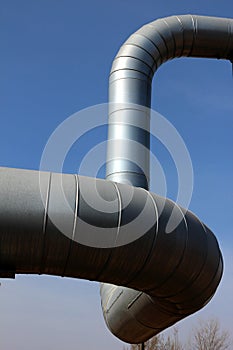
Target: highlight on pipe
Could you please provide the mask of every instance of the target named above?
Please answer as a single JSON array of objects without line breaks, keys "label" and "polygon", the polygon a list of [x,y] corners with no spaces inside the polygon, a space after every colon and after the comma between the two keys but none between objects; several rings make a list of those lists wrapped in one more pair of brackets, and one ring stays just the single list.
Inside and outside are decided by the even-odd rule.
[{"label": "highlight on pipe", "polygon": [[[0,168],[0,239],[1,277],[13,277],[16,273],[43,274],[89,279],[102,282],[100,291],[103,313],[107,326],[118,338],[130,343],[142,342],[203,307],[213,296],[221,279],[223,268],[222,256],[215,235],[195,215],[175,202],[148,191],[150,174],[150,159],[154,160],[150,153],[151,118],[154,114],[150,111],[151,95],[151,81],[155,72],[162,63],[170,59],[181,56],[233,59],[233,20],[200,16],[184,15],[170,17],[147,24],[130,37],[119,51],[113,63],[109,81],[108,135],[106,180],[92,178],[75,175]],[[67,152],[77,136],[76,130],[88,131],[88,127],[93,127],[93,120],[86,119],[84,124],[72,118],[55,131],[48,143],[41,164],[60,172]],[[192,175],[192,166],[188,163],[190,158],[184,144],[179,140],[189,167],[179,179],[182,187],[188,172]],[[175,154],[171,139],[165,136],[165,145],[171,154]],[[59,143],[59,139],[69,128],[68,138]],[[175,157],[179,177],[182,161]],[[189,194],[184,199],[185,208],[189,203]],[[54,145],[60,145],[60,155]],[[89,156],[92,160],[95,153],[90,152]],[[162,136],[156,132],[157,138]],[[175,131],[169,126],[169,131]]]}]

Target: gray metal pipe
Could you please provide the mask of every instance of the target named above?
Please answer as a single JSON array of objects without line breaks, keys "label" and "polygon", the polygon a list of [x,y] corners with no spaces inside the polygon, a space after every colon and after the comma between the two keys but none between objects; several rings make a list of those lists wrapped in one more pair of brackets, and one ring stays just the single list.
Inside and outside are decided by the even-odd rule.
[{"label": "gray metal pipe", "polygon": [[[193,16],[176,16],[154,22],[145,26],[128,39],[114,61],[110,78],[109,140],[107,166],[107,178],[116,182],[88,178],[75,175],[56,174],[12,169],[0,169],[0,277],[13,277],[16,273],[45,274],[88,279],[104,282],[101,286],[101,298],[103,311],[106,322],[110,329],[118,338],[131,343],[140,343],[204,306],[213,295],[221,279],[223,264],[218,244],[212,232],[191,213],[186,211],[173,202],[146,191],[149,183],[149,115],[147,111],[150,106],[151,90],[151,80],[155,71],[163,62],[174,57],[185,56],[233,59],[233,20]],[[168,234],[166,228],[172,213],[174,222],[173,230]],[[121,183],[131,183],[134,187]]]},{"label": "gray metal pipe", "polygon": [[[222,258],[217,241],[212,232],[195,217],[191,212],[187,212],[172,201],[158,196],[143,189],[123,184],[117,184],[109,181],[67,174],[59,174],[16,169],[0,168],[0,277],[12,277],[16,274],[43,274],[87,279],[125,286],[123,287],[107,284],[101,284],[102,307],[106,321],[110,329],[119,338],[130,343],[141,342],[188,315],[200,309],[214,294],[222,275]],[[173,210],[173,218],[177,223],[169,234],[165,230]]]},{"label": "gray metal pipe", "polygon": [[151,83],[154,74],[161,64],[176,57],[197,57],[233,60],[233,20],[230,19],[191,15],[182,15],[160,19],[145,25],[128,38],[120,49],[113,62],[109,82],[109,142],[107,152],[107,163],[106,178],[115,182],[127,183],[148,189],[149,185],[150,136],[149,132],[150,116],[148,110],[151,104]]},{"label": "gray metal pipe", "polygon": [[[150,158],[150,118],[149,109],[151,105],[151,86],[153,75],[162,63],[177,57],[197,57],[233,60],[233,19],[228,19],[189,15],[183,15],[160,19],[145,25],[132,35],[128,39],[120,49],[113,62],[109,82],[109,123],[107,157],[106,179],[122,183],[129,183],[137,187],[149,188]],[[174,310],[170,312],[170,317],[167,316],[165,323],[158,322],[159,316],[151,316],[152,312],[160,315],[161,310],[156,309],[157,301],[145,294],[118,287],[114,288],[108,285],[102,285],[101,291],[102,299],[108,298],[108,305],[114,302],[114,309],[107,313],[108,307],[104,309],[105,320],[112,332],[123,339],[127,339],[131,324],[138,336],[133,342],[141,342],[177,321]],[[126,308],[131,304],[134,295],[135,299],[133,311]],[[127,326],[121,327],[121,319],[127,319]],[[148,324],[148,320],[154,317],[157,321]],[[120,301],[117,296],[121,293],[125,296]]]}]

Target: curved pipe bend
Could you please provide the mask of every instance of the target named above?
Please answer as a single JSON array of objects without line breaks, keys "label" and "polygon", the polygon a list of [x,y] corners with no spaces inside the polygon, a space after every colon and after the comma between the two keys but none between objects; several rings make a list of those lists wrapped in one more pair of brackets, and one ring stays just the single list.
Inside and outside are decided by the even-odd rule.
[{"label": "curved pipe bend", "polygon": [[[0,169],[0,277],[13,277],[15,273],[48,274],[94,280],[105,282],[101,287],[102,306],[106,322],[112,332],[119,338],[130,343],[142,342],[174,323],[204,306],[214,294],[222,275],[222,258],[217,241],[211,231],[190,212],[186,212],[170,200],[162,198],[146,191],[149,183],[149,117],[144,107],[150,107],[151,93],[151,80],[156,69],[164,62],[172,58],[184,56],[233,59],[233,20],[188,15],[165,18],[148,24],[131,36],[119,52],[113,63],[110,79],[109,143],[107,161],[107,179],[115,181],[96,180],[75,175],[52,174],[12,169]],[[173,210],[178,224],[170,234],[166,234],[166,226]],[[135,153],[135,141],[143,146],[143,152]],[[131,103],[142,107],[136,109],[128,107]],[[135,187],[119,183],[131,183]],[[125,286],[119,288],[111,283]]]},{"label": "curved pipe bend", "polygon": [[[145,25],[133,34],[129,38],[121,47],[113,62],[109,80],[109,123],[107,157],[106,179],[122,183],[126,183],[147,189],[149,188],[150,159],[149,155],[150,149],[150,116],[148,112],[151,105],[151,86],[153,75],[162,63],[177,57],[197,57],[233,60],[233,20],[231,19],[191,15],[182,15],[160,19]],[[159,303],[145,294],[141,294],[125,288],[118,287],[112,290],[112,286],[103,285],[101,289],[103,296],[109,295],[108,307],[104,307],[105,319],[111,331],[124,340],[138,342],[145,340],[178,320],[176,311],[170,309],[163,299]],[[117,297],[121,293],[125,294],[125,302],[123,298]],[[153,317],[158,322],[149,321]],[[132,297],[136,300],[132,305]],[[132,338],[128,335],[132,331]],[[120,326],[121,321],[124,326]],[[166,315],[167,319],[162,318]]]},{"label": "curved pipe bend", "polygon": [[[105,319],[110,329],[118,338],[131,343],[140,342],[149,338],[160,331],[202,307],[214,294],[222,275],[222,258],[217,241],[212,232],[199,221],[191,212],[187,212],[173,202],[140,188],[108,181],[74,175],[50,173],[16,169],[0,168],[0,277],[11,277],[15,274],[44,274],[93,280],[107,283],[101,285],[102,306]],[[169,234],[166,229],[172,212],[174,227]],[[108,283],[124,286],[118,287]]]},{"label": "curved pipe bend", "polygon": [[[149,188],[149,171],[150,127],[150,117],[147,110],[151,105],[151,85],[154,74],[161,64],[174,58],[183,57],[197,57],[233,60],[233,19],[218,18],[192,15],[181,15],[160,19],[145,25],[129,37],[127,41],[122,45],[113,62],[109,82],[109,128],[106,178],[113,181],[127,183],[145,188]],[[137,144],[143,145],[135,150]]]}]

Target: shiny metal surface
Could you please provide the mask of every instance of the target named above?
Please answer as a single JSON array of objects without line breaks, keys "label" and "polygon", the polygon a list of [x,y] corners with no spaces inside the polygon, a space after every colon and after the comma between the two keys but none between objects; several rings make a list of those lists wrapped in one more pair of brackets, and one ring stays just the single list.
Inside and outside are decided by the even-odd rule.
[{"label": "shiny metal surface", "polygon": [[[104,317],[109,328],[118,338],[130,343],[141,343],[178,321],[203,307],[214,294],[222,276],[223,262],[217,241],[213,233],[190,212],[183,209],[173,202],[147,191],[149,186],[150,118],[149,111],[151,96],[151,80],[154,73],[163,62],[176,57],[184,56],[233,59],[233,20],[198,16],[184,15],[161,19],[144,26],[131,36],[120,50],[113,63],[109,84],[109,140],[107,160],[107,179],[112,181],[93,179],[76,175],[54,174],[25,170],[0,168],[0,277],[12,277],[16,274],[44,274],[88,279],[102,282],[101,287],[101,299]],[[166,228],[173,212],[172,218],[178,224],[168,233]]]},{"label": "shiny metal surface", "polygon": [[[142,342],[175,322],[200,309],[214,294],[222,275],[222,258],[216,238],[191,212],[187,212],[172,201],[158,196],[143,189],[122,184],[117,184],[109,181],[67,174],[58,174],[16,169],[0,168],[0,252],[1,264],[0,277],[10,277],[14,274],[44,274],[101,281],[101,297],[104,316],[109,329],[119,338],[127,342]],[[179,219],[179,223],[170,233],[166,233],[166,226],[174,210],[174,219]],[[119,287],[109,283],[124,286]]]},{"label": "shiny metal surface", "polygon": [[[157,20],[144,26],[131,36],[120,49],[113,62],[109,80],[109,127],[106,174],[107,179],[121,183],[129,183],[137,187],[149,188],[150,159],[149,155],[150,125],[149,109],[151,101],[151,83],[154,74],[161,64],[173,58],[186,56],[207,58],[228,59],[232,61],[233,55],[233,19],[227,19],[188,15],[181,15]],[[102,299],[108,300],[104,309],[105,320],[111,331],[122,339],[128,341],[129,333],[133,334],[131,342],[140,342],[146,340],[163,329],[173,324],[179,320],[176,308],[168,305],[163,296],[158,289],[154,289],[159,300],[151,297],[154,286],[148,286],[148,294],[136,292],[126,288],[114,287],[106,284],[101,287]],[[216,270],[208,273],[204,272],[205,268],[208,264],[208,250],[212,243],[206,241],[206,234],[201,234],[192,240],[191,235],[179,241],[181,251],[177,256],[174,251],[171,262],[170,283],[160,286],[161,290],[166,289],[167,293],[173,293],[176,285],[180,281],[178,277],[179,273],[187,278],[193,275],[192,281],[186,289],[178,291],[180,303],[187,299],[188,289],[191,296],[193,288],[199,289],[205,285],[206,291],[211,289],[222,272],[222,259]],[[138,283],[134,288],[139,289],[140,282],[148,278],[149,270],[157,265],[165,272],[167,267],[165,257],[160,256],[159,260],[149,260],[140,276]],[[192,259],[191,246],[198,250],[198,245],[205,247],[200,255]],[[193,232],[206,232],[207,228],[202,228],[192,222],[190,226]],[[186,315],[194,311],[192,302],[188,302],[183,311]],[[176,304],[178,295],[172,301]],[[197,264],[193,270],[193,260]],[[186,231],[181,229],[180,233]],[[180,255],[182,259],[178,261]]]},{"label": "shiny metal surface", "polygon": [[[135,107],[128,105],[133,104],[146,107],[150,107],[151,95],[151,82],[155,72],[163,62],[178,57],[196,57],[226,59],[233,60],[233,20],[229,19],[191,15],[182,15],[160,19],[145,25],[130,37],[120,49],[113,62],[109,82],[109,100],[110,104],[109,123],[109,140],[111,140],[108,146],[106,178],[113,181],[126,183],[130,181],[132,185],[148,188],[149,180],[149,157],[146,150],[149,146],[149,134],[142,136],[140,141],[138,135],[148,129],[149,122],[148,118],[144,118],[144,112],[142,112],[141,117],[140,129],[135,134],[135,141],[139,142],[138,149],[142,144],[142,151],[135,161],[138,166],[138,170],[132,168],[132,161],[135,157],[135,145],[130,126],[135,126],[131,117],[129,120],[129,110],[134,111]],[[121,132],[118,123],[112,123],[112,117],[111,110],[114,109],[121,117]],[[118,134],[124,134],[124,140],[118,141]],[[124,143],[127,147],[119,147],[120,143]],[[128,172],[124,169],[127,163]]]}]

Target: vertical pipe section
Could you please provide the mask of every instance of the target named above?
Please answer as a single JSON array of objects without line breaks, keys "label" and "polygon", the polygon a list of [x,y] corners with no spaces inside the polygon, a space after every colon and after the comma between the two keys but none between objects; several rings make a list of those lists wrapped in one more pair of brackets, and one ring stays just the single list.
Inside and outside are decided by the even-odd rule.
[{"label": "vertical pipe section", "polygon": [[149,159],[150,137],[149,130],[150,126],[151,84],[154,73],[162,63],[176,57],[196,57],[224,59],[233,60],[233,19],[187,15],[169,17],[152,22],[144,26],[131,36],[120,49],[113,62],[109,82],[109,128],[106,173],[106,179],[118,182],[130,184],[148,189],[149,185]]},{"label": "vertical pipe section", "polygon": [[[154,74],[161,64],[176,57],[193,57],[233,59],[233,20],[229,19],[187,15],[181,15],[157,20],[144,26],[131,36],[120,49],[113,62],[109,80],[109,120],[106,174],[106,179],[121,183],[128,183],[136,187],[149,188],[150,158],[150,123],[151,85]],[[149,295],[124,287],[118,287],[106,284],[101,284],[101,294],[103,313],[107,324],[111,331],[121,339],[126,340],[130,338],[129,334],[134,333],[133,338],[141,341],[145,340],[181,319],[176,309],[172,310],[171,304],[181,303],[183,316],[196,311],[192,307],[192,301],[185,304],[184,299],[191,295],[193,289],[198,290],[201,285],[210,283],[210,289],[213,288],[212,282],[216,285],[216,280],[220,281],[222,270],[222,261],[221,254],[215,256],[217,267],[217,273],[213,268],[214,276],[204,273],[211,264],[208,259],[212,256],[213,249],[210,242],[206,242],[206,247],[203,251],[204,256],[198,260],[203,265],[196,270],[197,274],[183,291],[176,292],[175,298],[167,298],[165,305],[159,291],[155,290],[154,295],[148,290]],[[177,271],[187,269],[179,274],[185,276],[188,281],[193,272],[190,262],[192,258],[192,249],[198,241],[196,236],[196,243],[190,238],[200,232],[200,239],[203,244],[207,236],[208,229],[196,227],[193,233],[187,228],[187,245],[184,250],[182,263],[178,264]],[[174,289],[177,279],[177,274],[175,273],[160,289],[166,288],[165,294]],[[157,320],[150,321],[152,310]],[[140,275],[142,281],[146,274],[144,269],[144,274]],[[203,297],[206,293],[202,289]],[[202,300],[201,294],[198,301]]]}]

